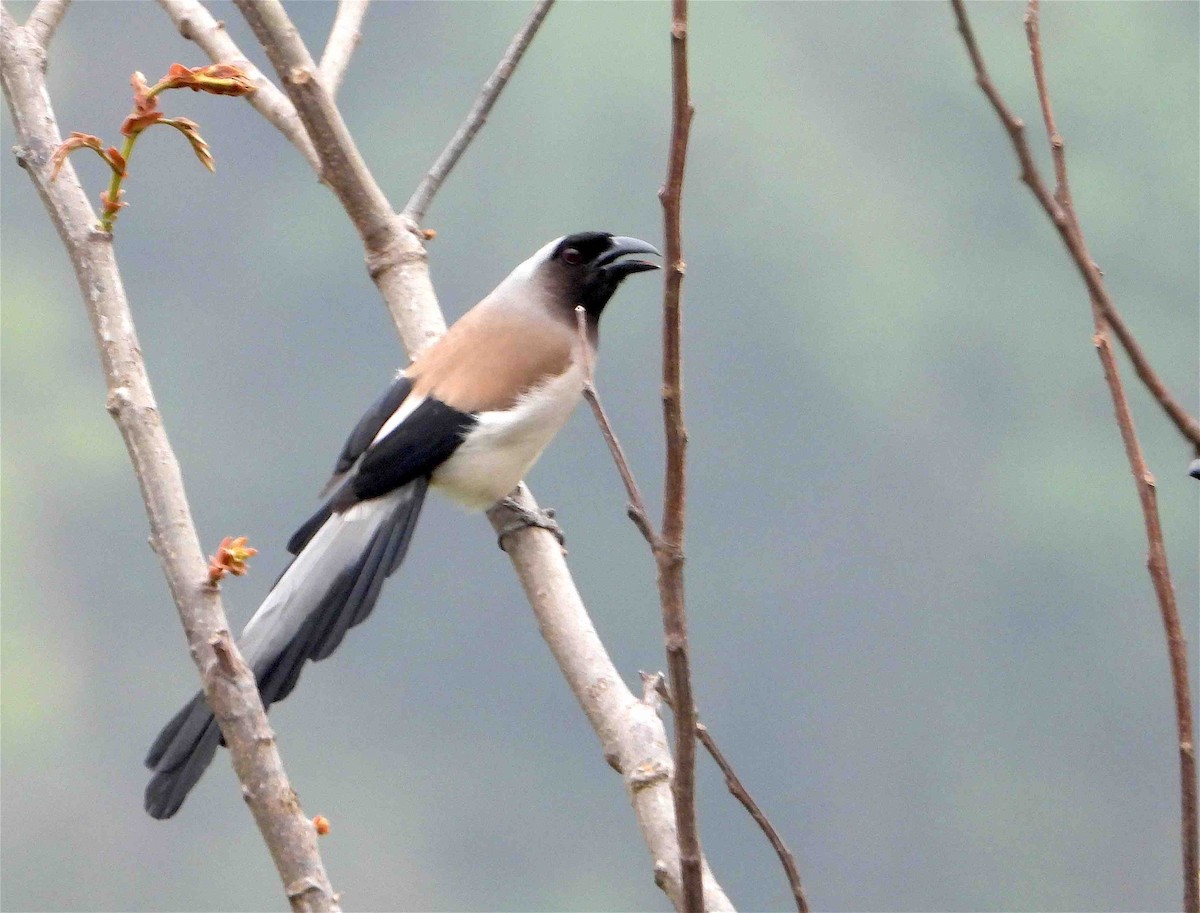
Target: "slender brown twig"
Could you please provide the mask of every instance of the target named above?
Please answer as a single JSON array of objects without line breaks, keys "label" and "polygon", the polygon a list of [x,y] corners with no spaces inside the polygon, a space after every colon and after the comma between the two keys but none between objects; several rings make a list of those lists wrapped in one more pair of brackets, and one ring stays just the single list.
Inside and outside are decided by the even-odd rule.
[{"label": "slender brown twig", "polygon": [[633,475],[627,459],[600,400],[594,381],[594,366],[587,335],[586,312],[582,306],[576,306],[575,313],[585,375],[583,395],[589,404],[621,477],[629,499],[627,514],[653,550],[660,547],[660,540],[652,525],[639,487]]},{"label": "slender brown twig", "polygon": [[[975,70],[977,82],[994,107],[1009,134],[1022,164],[1022,176],[1058,229],[1087,287],[1093,311],[1094,341],[1110,393],[1127,458],[1141,505],[1148,544],[1147,563],[1166,635],[1173,684],[1181,785],[1181,835],[1184,876],[1184,909],[1189,913],[1200,911],[1200,888],[1198,882],[1196,770],[1186,646],[1169,572],[1162,528],[1157,506],[1155,482],[1142,453],[1108,333],[1110,327],[1120,336],[1116,315],[1099,270],[1089,254],[1070,192],[1063,139],[1056,126],[1045,76],[1039,27],[1037,0],[1030,0],[1025,21],[1037,91],[1055,168],[1056,188],[1051,197],[1037,172],[1020,123],[1003,102],[988,75],[968,21],[963,0],[952,0],[953,8]],[[1200,439],[1187,435],[1195,443]]]},{"label": "slender brown twig", "polygon": [[[1137,374],[1153,397],[1184,437],[1200,454],[1200,422],[1188,413],[1169,392],[1149,363],[1148,359],[1107,293],[1099,270],[1087,255],[1082,242],[1082,233],[1072,230],[1069,217],[1042,181],[1024,134],[1024,122],[1012,113],[990,79],[968,21],[962,0],[952,0],[958,26],[974,68],[977,83],[995,110],[1009,136],[1021,166],[1021,180],[1027,184],[1061,235],[1094,301],[1119,339]],[[1060,165],[1062,140],[1060,135],[1056,144],[1052,137],[1051,145],[1056,157],[1056,171]]]},{"label": "slender brown twig", "polygon": [[[809,907],[794,858],[778,832],[736,774],[731,764],[720,750],[707,726],[697,719],[696,728],[697,737],[721,770],[728,790],[747,811],[771,844],[786,874],[798,913],[808,913]],[[643,680],[652,685],[664,702],[674,711],[675,704],[661,672],[652,675],[642,672]]]},{"label": "slender brown twig", "polygon": [[[578,305],[575,309],[578,335],[585,375],[583,393],[592,410],[624,484],[630,501],[626,512],[652,548],[660,547],[660,540],[649,519],[641,493],[626,457],[600,399],[594,378],[594,365],[588,338],[585,308]],[[694,732],[722,771],[731,794],[741,803],[769,840],[784,869],[799,913],[808,913],[808,906],[794,858],[772,824],[741,782],[706,727],[697,720]],[[662,673],[649,674],[642,672],[646,693],[657,693],[674,713],[676,706]]]},{"label": "slender brown twig", "polygon": [[361,26],[370,0],[339,0],[338,8],[332,28],[318,68],[318,74],[330,96],[336,96],[353,53],[362,39]]},{"label": "slender brown twig", "polygon": [[692,694],[683,576],[686,497],[686,433],[682,402],[682,331],[681,286],[685,269],[681,238],[681,202],[689,131],[693,113],[689,90],[687,52],[688,0],[671,0],[671,42],[672,123],[666,182],[659,194],[664,216],[665,256],[663,307],[663,410],[666,445],[666,462],[663,516],[659,547],[655,548],[670,686],[678,701],[674,715],[676,770],[673,786],[686,911],[703,911],[700,844],[695,806],[695,739],[696,713]]},{"label": "slender brown twig", "polygon": [[96,216],[70,162],[64,163],[57,180],[51,180],[53,150],[62,142],[41,66],[45,56],[36,36],[16,24],[6,8],[0,7],[0,76],[16,129],[18,162],[29,175],[68,253],[93,329],[108,392],[107,406],[122,434],[142,495],[151,531],[151,543],[161,563],[208,700],[226,741],[246,801],[267,844],[293,910],[337,910],[337,901],[317,849],[315,833],[290,786],[251,671],[234,646],[218,589],[210,584],[183,483],[181,471],[156,404],[109,233],[95,230]]},{"label": "slender brown twig", "polygon": [[418,223],[423,219],[434,195],[485,122],[487,117],[553,5],[554,0],[539,0],[529,16],[514,37],[493,72],[483,86],[479,95],[464,121],[438,157],[404,208],[404,214]]}]

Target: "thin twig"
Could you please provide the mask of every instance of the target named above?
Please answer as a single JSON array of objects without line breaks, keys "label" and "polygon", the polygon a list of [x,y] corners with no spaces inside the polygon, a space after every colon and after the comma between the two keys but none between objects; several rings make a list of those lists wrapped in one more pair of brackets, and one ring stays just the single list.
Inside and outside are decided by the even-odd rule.
[{"label": "thin twig", "polygon": [[[771,822],[737,776],[731,764],[720,750],[706,725],[697,719],[696,728],[697,737],[721,770],[728,790],[746,810],[767,838],[785,871],[798,913],[808,913],[809,907],[794,857]],[[644,682],[653,687],[666,704],[674,711],[675,705],[667,685],[661,673],[650,675],[641,672]]]},{"label": "thin twig", "polygon": [[697,722],[696,731],[699,739],[721,770],[727,787],[732,795],[740,802],[768,839],[785,871],[798,913],[808,913],[809,907],[793,856],[772,824],[738,778],[732,767],[719,748],[705,724]]},{"label": "thin twig", "polygon": [[[655,864],[656,880],[677,908],[682,908],[682,888],[678,865],[678,844],[670,786],[672,759],[661,719],[626,687],[595,630],[567,566],[557,539],[546,531],[528,527],[506,538],[506,551],[538,621],[538,625],[562,673],[601,742],[604,756],[621,774],[645,842]],[[395,215],[360,158],[336,107],[311,74],[311,57],[278,2],[239,3],[281,78],[321,155],[321,171],[363,238],[369,272],[377,284],[410,355],[416,355],[441,335],[446,327],[430,279],[426,255],[412,219]],[[707,909],[715,913],[734,909],[705,861],[701,868]],[[513,522],[511,511],[499,505],[487,513],[497,533]],[[512,496],[522,509],[536,512],[538,504],[522,483]]]},{"label": "thin twig", "polygon": [[277,128],[300,152],[320,177],[320,163],[312,143],[308,137],[291,102],[240,50],[227,32],[223,22],[215,19],[199,0],[159,0],[160,5],[169,16],[182,36],[200,46],[214,62],[234,64],[244,71],[258,90],[247,96],[247,101],[269,122]]},{"label": "thin twig", "polygon": [[1145,462],[1109,338],[1108,328],[1117,329],[1117,319],[1099,270],[1089,254],[1069,189],[1064,142],[1056,126],[1045,76],[1039,28],[1037,0],[1030,0],[1026,17],[1026,30],[1039,99],[1053,158],[1057,182],[1055,193],[1051,198],[1032,164],[1032,157],[1018,121],[1005,106],[989,78],[970,27],[962,0],[952,0],[953,8],[975,70],[977,82],[994,106],[1009,134],[1023,166],[1023,176],[1058,229],[1085,282],[1092,305],[1095,343],[1115,410],[1117,421],[1141,506],[1148,543],[1148,567],[1166,635],[1174,695],[1181,787],[1181,833],[1185,912],[1194,913],[1200,910],[1198,882],[1196,771],[1186,647],[1168,567],[1154,480]]},{"label": "thin twig", "polygon": [[581,305],[575,308],[578,334],[585,374],[583,395],[590,406],[621,477],[629,499],[627,514],[653,550],[661,546],[658,536],[653,528],[639,487],[633,475],[627,459],[600,400],[594,381],[594,366],[591,347],[587,332],[586,311]]},{"label": "thin twig", "polygon": [[[661,547],[661,542],[649,519],[639,487],[602,404],[594,380],[594,363],[588,337],[585,308],[577,306],[575,310],[578,335],[585,375],[583,391],[620,474],[630,501],[626,512],[653,549]],[[769,840],[785,871],[799,913],[808,913],[808,906],[794,859],[774,827],[743,785],[719,749],[706,727],[697,719],[694,732],[721,769],[730,792],[745,808]],[[649,674],[643,672],[644,703],[650,703],[652,693],[660,696],[674,714],[676,707],[662,673]]]},{"label": "thin twig", "polygon": [[51,180],[51,154],[62,141],[41,70],[42,48],[33,35],[18,27],[4,8],[0,28],[0,75],[17,133],[17,162],[27,171],[67,251],[91,322],[108,390],[107,406],[123,436],[145,503],[154,548],[160,560],[200,675],[205,695],[224,736],[246,800],[272,856],[293,910],[337,910],[337,902],[317,849],[314,829],[303,813],[290,786],[251,671],[233,645],[218,589],[208,584],[206,566],[188,504],[181,472],[157,409],[109,233],[94,230],[96,216],[70,162],[64,164],[56,180]]},{"label": "thin twig", "polygon": [[25,29],[32,40],[43,49],[47,48],[70,4],[71,0],[39,0],[25,23]]},{"label": "thin twig", "polygon": [[663,518],[659,548],[655,549],[670,685],[678,700],[674,720],[677,770],[673,786],[686,910],[703,910],[703,890],[700,869],[701,853],[695,805],[695,739],[696,713],[692,694],[683,577],[686,494],[686,431],[683,418],[682,393],[682,319],[680,293],[685,268],[681,239],[681,201],[689,131],[693,113],[688,86],[687,37],[687,0],[671,0],[671,42],[672,125],[666,182],[659,193],[664,215],[665,257],[663,307],[663,378],[662,391],[666,454]]},{"label": "thin twig", "polygon": [[318,68],[318,75],[330,96],[336,96],[350,61],[352,55],[362,38],[361,27],[370,0],[339,0],[338,8],[330,34]]},{"label": "thin twig", "polygon": [[[1175,704],[1181,786],[1181,846],[1184,875],[1184,909],[1190,913],[1200,911],[1196,769],[1186,645],[1170,577],[1153,476],[1148,469],[1135,431],[1134,422],[1105,330],[1111,325],[1115,329],[1115,308],[1104,308],[1095,294],[1091,294],[1097,349],[1111,392],[1121,434],[1142,507],[1148,543],[1148,568],[1156,594],[1167,641]],[[1088,250],[1070,190],[1063,139],[1057,128],[1045,75],[1039,25],[1039,0],[1029,0],[1025,21],[1035,80],[1056,174],[1056,198],[1067,214],[1070,232],[1079,251],[1080,265],[1103,293],[1103,279]]]},{"label": "thin twig", "polygon": [[417,223],[422,221],[434,196],[467,147],[484,124],[492,108],[553,5],[554,0],[539,0],[529,16],[513,38],[500,61],[486,82],[466,118],[436,160],[404,208],[404,214]]},{"label": "thin twig", "polygon": [[1200,422],[1186,411],[1171,394],[1151,366],[1147,357],[1113,303],[1104,286],[1100,272],[1083,249],[1081,234],[1072,232],[1067,214],[1042,181],[1025,138],[1023,121],[1012,113],[990,79],[968,21],[962,0],[952,0],[958,26],[974,68],[977,83],[995,110],[1009,136],[1021,166],[1021,180],[1027,184],[1061,235],[1092,297],[1119,339],[1137,374],[1153,397],[1184,437],[1200,454]]}]

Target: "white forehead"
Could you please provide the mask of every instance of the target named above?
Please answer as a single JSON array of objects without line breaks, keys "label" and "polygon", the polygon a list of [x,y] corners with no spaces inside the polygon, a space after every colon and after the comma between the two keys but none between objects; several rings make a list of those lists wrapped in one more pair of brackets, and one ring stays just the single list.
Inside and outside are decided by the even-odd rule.
[{"label": "white forehead", "polygon": [[555,249],[566,236],[561,236],[549,242],[516,267],[512,271],[502,284],[517,283],[528,281],[540,266],[547,262]]}]

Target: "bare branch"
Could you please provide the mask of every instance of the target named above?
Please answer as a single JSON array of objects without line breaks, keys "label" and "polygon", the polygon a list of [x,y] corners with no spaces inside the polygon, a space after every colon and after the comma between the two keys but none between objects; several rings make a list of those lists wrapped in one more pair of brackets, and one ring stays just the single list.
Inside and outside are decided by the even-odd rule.
[{"label": "bare branch", "polygon": [[[506,549],[537,618],[539,628],[572,691],[601,742],[605,760],[621,774],[654,865],[656,881],[678,910],[684,910],[677,835],[671,785],[674,768],[665,730],[653,704],[638,699],[624,683],[593,626],[554,536],[540,529],[527,527],[506,538]],[[734,909],[705,861],[701,861],[704,895],[707,911],[730,911]],[[524,510],[537,510],[537,505],[523,483],[512,496]],[[510,511],[499,505],[488,513],[497,530],[513,519]]]},{"label": "bare branch", "polygon": [[[718,747],[707,726],[697,720],[696,735],[722,772],[728,790],[747,811],[771,844],[785,872],[799,913],[808,913],[809,907],[794,858],[777,831],[737,776],[732,766]],[[641,673],[647,688],[653,688],[668,706],[674,710],[674,702],[661,673],[649,674]]]},{"label": "bare branch", "polygon": [[62,142],[41,69],[42,48],[31,34],[17,27],[5,9],[0,34],[0,75],[18,136],[17,161],[27,171],[67,250],[90,318],[108,388],[108,408],[121,431],[140,486],[151,529],[151,542],[159,557],[203,683],[204,693],[224,736],[245,797],[272,856],[294,910],[337,910],[337,903],[316,846],[316,836],[291,790],[252,675],[231,640],[218,589],[206,581],[206,564],[192,519],[179,467],[158,412],[112,246],[112,235],[92,229],[97,218],[69,161],[64,164],[56,181],[50,181],[51,153]]},{"label": "bare branch", "polygon": [[659,193],[664,215],[665,249],[663,311],[663,411],[666,442],[666,465],[661,547],[655,550],[670,684],[677,701],[674,723],[677,772],[673,786],[684,886],[684,907],[690,911],[703,909],[702,882],[700,876],[701,853],[695,807],[695,741],[696,713],[692,695],[683,578],[686,489],[686,431],[683,419],[682,394],[682,318],[680,294],[685,267],[681,241],[681,202],[688,138],[693,111],[688,84],[687,43],[687,0],[672,0],[671,20],[672,126],[666,183]]},{"label": "bare branch", "polygon": [[[1007,108],[989,79],[969,24],[963,0],[952,0],[953,8],[976,73],[976,79],[1005,125],[1023,166],[1023,176],[1058,229],[1087,287],[1093,311],[1094,341],[1110,393],[1127,458],[1140,501],[1148,544],[1148,567],[1165,631],[1173,683],[1181,785],[1181,830],[1185,912],[1194,913],[1200,908],[1198,877],[1196,771],[1186,647],[1168,567],[1163,534],[1157,506],[1155,482],[1145,462],[1109,338],[1109,327],[1116,329],[1118,317],[1105,288],[1100,271],[1088,252],[1069,187],[1064,144],[1055,122],[1044,71],[1036,0],[1030,0],[1026,17],[1026,29],[1041,108],[1055,167],[1057,186],[1053,199],[1044,189],[1018,121]],[[1177,426],[1195,443],[1200,443],[1176,419]]]},{"label": "bare branch", "polygon": [[39,0],[25,23],[25,29],[31,40],[43,49],[47,48],[70,4],[71,0]]},{"label": "bare branch", "polygon": [[361,25],[366,13],[369,0],[339,0],[338,8],[328,41],[318,68],[319,77],[330,96],[336,96],[352,55],[362,38]]},{"label": "bare branch", "polygon": [[532,12],[514,37],[497,66],[486,82],[466,118],[439,156],[406,205],[403,212],[416,223],[422,221],[432,200],[447,176],[486,121],[488,115],[534,37],[555,0],[538,0]]},{"label": "bare branch", "polygon": [[599,398],[594,379],[594,366],[587,336],[586,311],[582,306],[577,306],[575,310],[579,340],[585,369],[583,396],[589,404],[621,477],[629,499],[627,511],[629,517],[653,550],[661,547],[661,542],[653,528],[641,493],[625,455]]},{"label": "bare branch", "polygon": [[198,44],[214,62],[234,64],[244,71],[257,89],[247,97],[248,102],[286,137],[303,155],[313,169],[320,175],[320,167],[317,155],[291,102],[239,49],[227,32],[223,22],[216,20],[199,0],[159,0],[160,4],[172,20],[183,37]]},{"label": "bare branch", "polygon": [[[1050,193],[1041,179],[1024,136],[1024,122],[1012,113],[990,79],[968,21],[962,0],[952,0],[958,26],[974,68],[977,83],[992,105],[1009,136],[1021,166],[1021,180],[1027,184],[1059,232],[1088,289],[1090,295],[1121,342],[1139,377],[1181,434],[1200,452],[1200,422],[1186,411],[1170,393],[1150,365],[1146,356],[1106,291],[1100,272],[1084,249],[1081,234],[1071,230],[1070,221],[1059,202]],[[1061,156],[1061,135],[1057,139],[1057,148],[1052,135],[1051,144],[1059,170]]]},{"label": "bare branch", "polygon": [[427,256],[412,221],[397,215],[366,166],[332,98],[316,77],[312,58],[279,0],[237,0],[238,6],[265,50],[317,151],[323,181],[335,192],[363,241],[366,252],[368,270],[389,307],[409,353],[415,356],[446,330],[428,277]]},{"label": "bare branch", "polygon": [[[557,538],[545,530],[527,527],[505,537],[505,547],[538,620],[539,627],[572,690],[601,741],[607,760],[621,771],[660,883],[676,907],[682,906],[679,852],[670,788],[673,765],[662,721],[629,692],[596,634],[564,560]],[[271,60],[318,150],[323,174],[363,238],[369,270],[389,308],[407,350],[415,356],[446,329],[429,276],[426,255],[413,221],[395,214],[362,161],[335,105],[313,74],[312,58],[280,5],[274,0],[238,0],[239,6]],[[715,912],[733,908],[705,863],[703,870],[707,909]],[[497,533],[512,524],[511,512],[500,504],[487,514]],[[522,484],[512,496],[525,511],[536,512],[538,505]]]}]

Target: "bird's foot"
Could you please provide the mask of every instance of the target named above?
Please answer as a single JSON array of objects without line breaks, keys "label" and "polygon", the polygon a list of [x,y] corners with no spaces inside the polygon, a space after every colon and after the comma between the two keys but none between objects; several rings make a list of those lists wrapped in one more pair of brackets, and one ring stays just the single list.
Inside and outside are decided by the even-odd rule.
[{"label": "bird's foot", "polygon": [[499,548],[506,551],[505,542],[506,537],[522,529],[533,527],[547,530],[553,534],[561,547],[565,547],[565,537],[561,527],[554,518],[556,513],[553,508],[530,510],[524,507],[511,497],[506,497],[498,504],[509,512],[508,521],[498,532],[497,543]]}]

